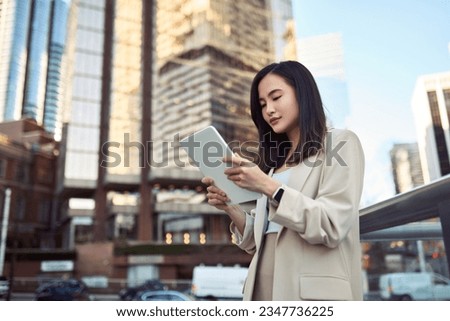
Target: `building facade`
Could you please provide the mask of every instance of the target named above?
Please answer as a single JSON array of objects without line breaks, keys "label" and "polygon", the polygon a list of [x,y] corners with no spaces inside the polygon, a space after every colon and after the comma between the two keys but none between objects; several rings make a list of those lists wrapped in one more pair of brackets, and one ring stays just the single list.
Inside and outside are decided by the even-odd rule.
[{"label": "building facade", "polygon": [[[213,208],[199,213],[198,203],[204,202],[204,192],[198,183],[201,176],[197,169],[189,165],[189,161],[185,153],[177,151],[177,140],[210,125],[214,125],[228,143],[233,142],[244,149],[243,154],[253,151],[257,143],[256,129],[251,121],[249,103],[249,94],[252,77],[261,67],[274,60],[272,37],[274,33],[272,17],[281,12],[273,12],[267,1],[256,0],[243,2],[221,1],[202,1],[180,0],[169,2],[162,1],[158,2],[157,18],[155,88],[152,128],[153,156],[160,166],[152,166],[151,171],[152,180],[171,178],[175,181],[179,179],[192,180],[198,184],[193,190],[198,192],[188,197],[180,198],[180,192],[187,192],[186,188],[179,184],[175,184],[167,190],[159,190],[156,195],[156,207],[164,207],[164,212],[157,213],[160,226],[159,232],[166,242],[179,242],[206,243],[211,242],[232,243],[227,228],[230,219],[225,215],[219,215]],[[164,203],[158,204],[162,197],[158,197],[159,192],[164,194]]]},{"label": "building facade", "polygon": [[325,109],[329,125],[336,128],[347,128],[346,121],[350,114],[350,106],[348,94],[348,89],[345,77],[344,53],[342,35],[339,33],[331,33],[299,39],[298,44],[298,60],[306,66],[310,70],[314,77],[318,86]]},{"label": "building facade", "polygon": [[450,173],[450,129],[449,125],[450,119],[450,71],[436,74],[426,75],[418,77],[412,99],[412,107],[414,115],[423,174],[425,183],[428,183]]},{"label": "building facade", "polygon": [[62,91],[63,87],[61,74],[63,69],[64,59],[63,53],[66,39],[67,16],[70,5],[70,0],[1,0],[0,5],[0,29],[2,36],[0,50],[1,59],[0,70],[0,121],[8,121],[29,118],[44,126],[45,130],[59,139],[61,132]]},{"label": "building facade", "polygon": [[[60,236],[56,235],[53,224],[55,199],[54,191],[56,178],[56,164],[59,151],[57,142],[40,126],[33,121],[27,120],[0,123],[0,185],[1,193],[7,188],[11,189],[11,198],[9,202],[9,227],[7,231],[7,248],[50,249],[61,246],[58,242]],[[3,213],[3,208],[6,204],[2,194],[0,194],[0,213]]]},{"label": "building facade", "polygon": [[412,143],[410,144],[395,144],[390,152],[395,189],[395,194],[406,192],[414,188],[424,184],[423,179],[422,169],[420,161],[419,149],[416,143]]},{"label": "building facade", "polygon": [[297,60],[297,45],[295,29],[295,23],[293,17],[292,0],[270,0],[270,12],[273,34],[270,38],[274,54],[275,61],[286,60]]}]

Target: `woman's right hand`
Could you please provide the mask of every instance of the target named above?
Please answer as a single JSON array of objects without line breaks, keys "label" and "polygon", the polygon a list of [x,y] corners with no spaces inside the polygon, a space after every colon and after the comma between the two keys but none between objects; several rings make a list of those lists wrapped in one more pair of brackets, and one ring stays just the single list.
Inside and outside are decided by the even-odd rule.
[{"label": "woman's right hand", "polygon": [[212,178],[208,177],[204,177],[201,181],[203,184],[207,185],[207,192],[206,196],[209,204],[217,208],[217,209],[227,211],[227,209],[231,206],[226,203],[230,201],[225,192],[220,189],[214,185],[214,182]]},{"label": "woman's right hand", "polygon": [[213,179],[209,177],[205,177],[200,181],[206,185],[207,185],[207,192],[206,196],[209,204],[217,208],[226,212],[234,223],[239,232],[243,235],[245,227],[246,221],[246,217],[245,212],[241,209],[239,205],[232,205],[227,202],[231,202],[230,201],[225,192],[214,185]]}]

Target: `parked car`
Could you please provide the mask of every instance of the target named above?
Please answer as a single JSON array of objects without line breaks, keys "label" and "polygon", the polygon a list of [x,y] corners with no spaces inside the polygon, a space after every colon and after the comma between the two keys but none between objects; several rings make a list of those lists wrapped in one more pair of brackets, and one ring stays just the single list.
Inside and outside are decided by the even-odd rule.
[{"label": "parked car", "polygon": [[228,267],[222,266],[206,266],[200,265],[195,267],[194,266],[191,292],[197,299],[208,300],[231,300],[242,299],[243,295],[243,288],[249,268],[237,266]]},{"label": "parked car", "polygon": [[148,280],[141,284],[137,286],[133,287],[129,287],[125,289],[120,290],[119,295],[120,299],[123,300],[128,301],[137,299],[136,298],[136,294],[143,291],[148,290],[153,290],[151,291],[160,290],[165,290],[167,289],[165,285],[158,280],[152,279],[153,280]]},{"label": "parked car", "polygon": [[433,273],[426,273],[412,272],[410,273],[390,273],[381,275],[379,282],[380,296],[382,300],[450,300],[450,280],[441,275]]},{"label": "parked car", "polygon": [[85,283],[79,280],[75,279],[68,279],[66,280],[54,280],[43,284],[38,287],[35,292],[35,300],[42,301],[79,301],[92,300],[92,298]]},{"label": "parked car", "polygon": [[138,293],[135,298],[135,300],[142,301],[190,301],[194,300],[192,297],[184,293],[178,291],[172,290],[160,290],[154,291],[150,290],[146,290]]},{"label": "parked car", "polygon": [[7,294],[9,289],[9,282],[6,277],[2,276],[0,276],[0,298],[6,297]]}]

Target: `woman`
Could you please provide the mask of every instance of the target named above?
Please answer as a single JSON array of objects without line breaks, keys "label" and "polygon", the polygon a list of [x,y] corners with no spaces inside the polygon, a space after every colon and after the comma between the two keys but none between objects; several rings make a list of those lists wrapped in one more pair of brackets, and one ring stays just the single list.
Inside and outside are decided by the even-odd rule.
[{"label": "woman", "polygon": [[244,300],[362,300],[361,258],[358,209],[363,186],[364,158],[360,142],[355,134],[348,130],[327,129],[323,107],[317,86],[310,72],[300,63],[292,60],[268,65],[256,74],[251,87],[251,108],[252,118],[259,132],[261,162],[258,167],[237,155],[225,161],[232,162],[233,166],[224,172],[236,185],[264,194],[257,202],[256,208],[249,213],[244,212],[238,205],[229,205],[227,195],[215,186],[211,178],[206,177],[202,180],[207,186],[207,197],[210,204],[226,212],[232,220],[230,228],[236,239],[239,247],[253,255],[244,289]]}]

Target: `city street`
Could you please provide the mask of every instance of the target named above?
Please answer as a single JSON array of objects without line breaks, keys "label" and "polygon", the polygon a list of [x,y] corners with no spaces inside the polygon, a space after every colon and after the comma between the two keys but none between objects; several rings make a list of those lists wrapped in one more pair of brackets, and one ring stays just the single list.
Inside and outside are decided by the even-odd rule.
[{"label": "city street", "polygon": [[[0,302],[0,311],[0,321],[15,318],[75,321],[130,316],[150,316],[151,300],[170,307],[172,301],[232,301],[247,300],[264,301],[259,317],[279,316],[275,301],[292,300],[294,306],[314,307],[315,301],[369,300],[372,312],[360,301],[349,309],[366,320],[392,319],[423,319],[448,308],[441,303],[450,302],[450,65],[450,0],[431,1],[197,0],[0,0]],[[339,303],[322,305],[336,320],[350,319]],[[387,314],[387,301],[415,301]],[[61,301],[50,307],[32,301]],[[73,308],[93,302],[96,309]],[[433,308],[422,308],[423,301],[431,301]],[[272,273],[273,280],[259,276]]]},{"label": "city street", "polygon": [[[33,301],[34,299],[34,293],[13,293],[11,296],[11,301]],[[92,297],[94,301],[118,301],[119,299],[118,295],[108,294],[92,294]],[[0,301],[5,301],[5,298],[1,298]]]},{"label": "city street", "polygon": [[[34,293],[14,293],[16,294],[12,294],[11,302],[12,301],[33,301],[34,297]],[[106,294],[93,294],[92,297],[93,297],[93,301],[119,301],[119,299],[118,295]],[[378,292],[371,292],[365,296],[364,301],[380,301],[380,298]],[[0,301],[5,301],[4,297]]]}]

